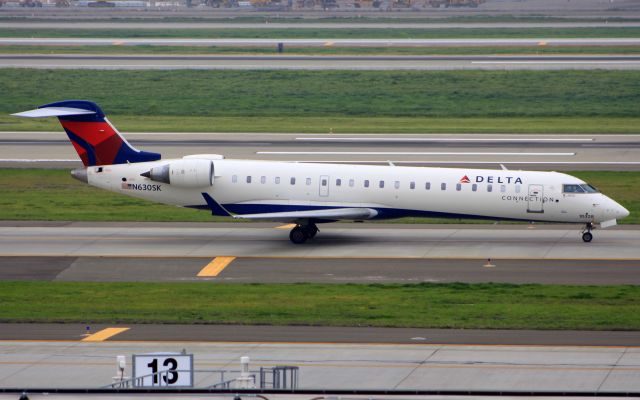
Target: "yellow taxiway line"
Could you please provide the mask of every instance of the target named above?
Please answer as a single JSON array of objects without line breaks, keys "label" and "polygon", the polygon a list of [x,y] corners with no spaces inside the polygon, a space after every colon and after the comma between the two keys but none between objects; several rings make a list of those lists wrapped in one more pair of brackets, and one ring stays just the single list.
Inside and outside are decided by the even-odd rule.
[{"label": "yellow taxiway line", "polygon": [[215,258],[200,271],[197,275],[197,277],[216,277],[230,264],[237,258],[234,256],[221,256]]},{"label": "yellow taxiway line", "polygon": [[116,327],[112,327],[110,328],[106,328],[88,336],[80,341],[87,342],[101,342],[111,337],[126,331],[131,328],[123,327],[118,328]]}]

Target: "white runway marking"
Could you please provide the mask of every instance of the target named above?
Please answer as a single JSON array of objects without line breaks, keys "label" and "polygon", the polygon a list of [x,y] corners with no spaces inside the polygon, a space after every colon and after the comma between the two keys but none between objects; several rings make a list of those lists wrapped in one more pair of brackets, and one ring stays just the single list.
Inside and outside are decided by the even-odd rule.
[{"label": "white runway marking", "polygon": [[[434,161],[416,160],[393,160],[394,163],[399,164],[405,164],[409,163],[414,164],[539,164],[568,165],[640,165],[640,161],[565,161],[480,161],[473,161],[469,160],[459,161],[442,161],[438,160]],[[387,160],[305,160],[298,162],[315,163],[359,163],[363,164],[370,163],[387,163]]]},{"label": "white runway marking", "polygon": [[78,162],[82,160],[76,159],[0,159],[0,162],[24,162],[28,163],[45,162]]},{"label": "white runway marking", "polygon": [[356,151],[333,152],[331,151],[259,151],[255,154],[288,155],[432,155],[436,156],[440,155],[447,156],[467,156],[471,155],[476,156],[575,156],[576,152],[547,153],[549,152],[476,152],[378,152]]},{"label": "white runway marking", "polygon": [[512,138],[514,139],[508,138],[409,138],[403,137],[399,138],[379,137],[296,137],[295,140],[304,141],[351,141],[355,142],[364,141],[392,142],[403,141],[418,142],[416,141],[435,142],[591,142],[596,140],[592,138]]},{"label": "white runway marking", "polygon": [[471,64],[512,64],[519,65],[530,64],[534,65],[545,64],[603,64],[636,64],[640,63],[640,61],[631,60],[625,61],[620,61],[616,60],[606,61],[584,60],[585,61],[577,60],[543,60],[539,61],[471,61]]}]

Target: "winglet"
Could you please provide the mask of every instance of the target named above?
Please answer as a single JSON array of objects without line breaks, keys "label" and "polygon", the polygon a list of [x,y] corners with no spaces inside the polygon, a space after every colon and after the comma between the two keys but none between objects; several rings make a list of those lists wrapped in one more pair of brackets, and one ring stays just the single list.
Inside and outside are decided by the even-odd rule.
[{"label": "winglet", "polygon": [[211,209],[212,215],[221,216],[232,216],[227,210],[218,203],[207,193],[203,192],[204,193],[201,193],[210,209]]}]

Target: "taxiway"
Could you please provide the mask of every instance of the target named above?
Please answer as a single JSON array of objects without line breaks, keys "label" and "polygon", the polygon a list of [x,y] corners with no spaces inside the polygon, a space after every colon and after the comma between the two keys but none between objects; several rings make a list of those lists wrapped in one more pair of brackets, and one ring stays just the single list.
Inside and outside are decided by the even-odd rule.
[{"label": "taxiway", "polygon": [[[40,388],[98,387],[110,384],[114,373],[116,356],[160,352],[179,352],[183,350],[194,354],[195,370],[238,369],[240,356],[250,356],[252,368],[291,365],[300,367],[300,389],[430,390],[503,390],[613,392],[640,392],[640,348],[628,346],[616,347],[540,346],[497,346],[410,344],[264,343],[185,342],[144,342],[110,341],[95,343],[80,341],[81,328],[77,340],[61,341],[0,341],[0,386],[18,388]],[[211,373],[196,373],[195,384],[201,387],[216,383]]]},{"label": "taxiway", "polygon": [[[421,135],[389,134],[385,135],[353,134],[277,134],[229,133],[168,133],[164,132],[124,133],[127,140],[138,148],[161,153],[164,158],[179,158],[188,154],[223,154],[226,158],[310,162],[326,162],[379,164],[391,161],[399,165],[486,168],[500,168],[500,163],[511,169],[572,171],[570,170],[640,170],[640,135],[499,135],[491,134]],[[0,167],[56,167],[73,168],[82,165],[63,131],[51,132],[0,132]]]},{"label": "taxiway", "polygon": [[[110,70],[114,69],[133,70],[144,70],[155,69],[162,70],[195,69],[209,70],[222,69],[252,70],[267,69],[298,70],[498,70],[534,70],[595,69],[633,70],[640,69],[640,56],[612,56],[608,55],[586,56],[561,56],[545,55],[521,56],[307,56],[168,56],[58,55],[34,54],[32,55],[0,55],[0,68],[79,69]],[[203,40],[198,44],[192,40],[176,39],[172,42],[167,39],[150,45],[218,45],[271,46],[275,49],[278,43],[286,43],[285,46],[325,46],[329,42],[333,46],[427,46],[457,46],[474,46],[470,41],[455,43],[428,44],[395,42],[367,44],[363,42],[352,44],[339,42],[338,40],[326,40],[322,43],[289,43],[285,40],[272,40],[268,42],[236,44],[230,39],[217,41]],[[97,45],[144,45],[145,40],[134,42],[130,40],[96,39],[95,43],[90,41],[80,42],[76,44]],[[29,44],[29,39],[22,42],[13,39],[0,39],[0,44]],[[31,44],[64,45],[64,40],[52,39],[41,43],[35,42]],[[513,43],[504,46],[528,45]]]}]

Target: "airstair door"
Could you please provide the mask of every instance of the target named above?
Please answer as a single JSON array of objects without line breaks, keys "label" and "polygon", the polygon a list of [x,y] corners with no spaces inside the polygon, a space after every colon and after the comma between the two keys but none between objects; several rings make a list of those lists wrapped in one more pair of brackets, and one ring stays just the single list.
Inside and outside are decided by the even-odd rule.
[{"label": "airstair door", "polygon": [[532,213],[544,213],[543,204],[543,185],[535,184],[530,184],[528,190],[528,205],[527,212]]},{"label": "airstair door", "polygon": [[320,176],[319,183],[319,195],[322,197],[327,197],[329,194],[329,176]]}]

